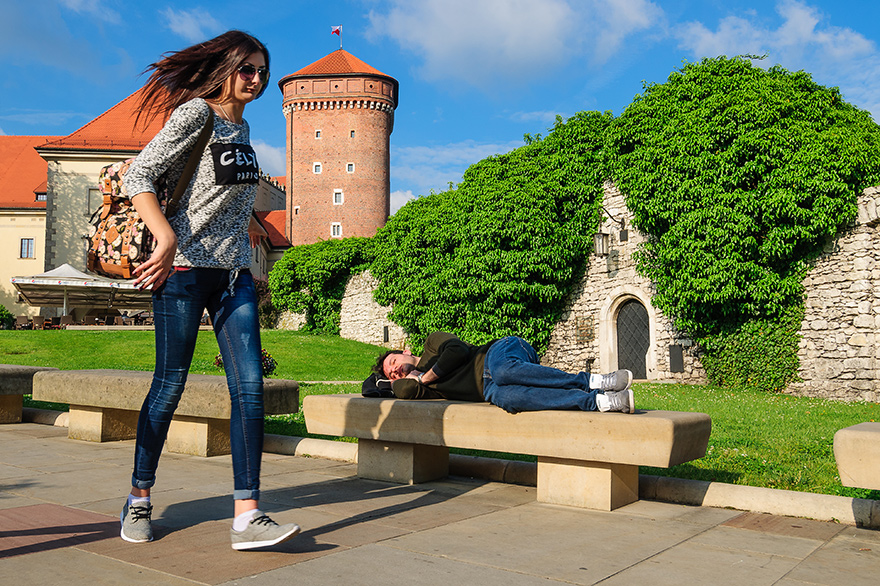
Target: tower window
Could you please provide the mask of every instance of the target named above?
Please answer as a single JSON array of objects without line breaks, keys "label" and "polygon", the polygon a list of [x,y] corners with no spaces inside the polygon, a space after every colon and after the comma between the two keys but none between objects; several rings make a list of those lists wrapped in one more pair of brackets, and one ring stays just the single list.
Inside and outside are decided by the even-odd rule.
[{"label": "tower window", "polygon": [[354,173],[355,169],[355,164],[353,163],[348,163],[347,166],[347,172],[350,173]]},{"label": "tower window", "polygon": [[315,138],[317,139],[321,139],[322,135],[322,134],[321,130],[316,130],[315,133]]},{"label": "tower window", "polygon": [[355,138],[355,130],[351,130],[350,133],[350,138]]},{"label": "tower window", "polygon": [[300,206],[295,206],[294,209],[294,215],[298,215],[300,210]]},{"label": "tower window", "polygon": [[341,223],[331,223],[331,237],[338,238],[342,237],[342,228]]},{"label": "tower window", "polygon": [[316,174],[321,174],[322,170],[322,166],[320,162],[317,162],[313,163],[313,172]]},{"label": "tower window", "polygon": [[334,190],[333,199],[333,204],[336,205],[342,205],[344,202],[344,195],[342,190]]}]

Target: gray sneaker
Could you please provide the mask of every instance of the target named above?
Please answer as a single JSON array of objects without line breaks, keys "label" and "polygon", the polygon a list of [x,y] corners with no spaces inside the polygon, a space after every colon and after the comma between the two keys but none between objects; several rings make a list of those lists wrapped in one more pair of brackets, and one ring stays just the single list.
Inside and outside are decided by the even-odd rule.
[{"label": "gray sneaker", "polygon": [[232,548],[236,550],[245,550],[266,547],[278,544],[291,538],[300,532],[300,527],[294,523],[279,525],[266,515],[262,514],[252,519],[244,530],[240,532],[231,529]]},{"label": "gray sneaker", "polygon": [[622,369],[611,373],[603,375],[598,390],[605,391],[622,391],[630,388],[633,380],[633,375],[630,370]]},{"label": "gray sneaker", "polygon": [[613,411],[634,414],[634,398],[632,388],[620,391],[612,391],[596,395],[596,402],[599,411],[604,412]]},{"label": "gray sneaker", "polygon": [[142,543],[152,541],[153,537],[151,522],[152,505],[148,503],[146,504],[137,504],[129,505],[127,501],[120,515],[121,525],[121,530],[120,535],[123,540],[133,543]]}]

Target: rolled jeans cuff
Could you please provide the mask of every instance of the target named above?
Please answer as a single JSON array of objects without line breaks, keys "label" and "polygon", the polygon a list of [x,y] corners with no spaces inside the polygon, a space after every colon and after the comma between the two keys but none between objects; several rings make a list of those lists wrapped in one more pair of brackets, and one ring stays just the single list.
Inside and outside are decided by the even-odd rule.
[{"label": "rolled jeans cuff", "polygon": [[259,500],[260,496],[260,492],[259,489],[252,490],[248,489],[237,489],[233,491],[233,500]]},{"label": "rolled jeans cuff", "polygon": [[131,482],[131,486],[138,489],[150,489],[155,483],[155,477],[150,480],[138,480],[133,474]]}]

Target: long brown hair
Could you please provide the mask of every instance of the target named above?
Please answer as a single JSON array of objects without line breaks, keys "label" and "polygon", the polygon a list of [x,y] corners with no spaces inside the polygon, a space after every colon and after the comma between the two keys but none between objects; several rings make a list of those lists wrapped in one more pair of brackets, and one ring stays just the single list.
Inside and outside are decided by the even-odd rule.
[{"label": "long brown hair", "polygon": [[[179,51],[165,53],[159,61],[148,66],[143,73],[152,72],[142,91],[137,121],[145,114],[148,125],[157,115],[167,116],[178,106],[196,97],[207,99],[220,97],[224,84],[248,56],[258,51],[264,54],[267,70],[269,66],[269,53],[265,46],[253,36],[238,30],[231,30],[212,39]],[[257,97],[263,94],[269,83],[264,83]]]}]

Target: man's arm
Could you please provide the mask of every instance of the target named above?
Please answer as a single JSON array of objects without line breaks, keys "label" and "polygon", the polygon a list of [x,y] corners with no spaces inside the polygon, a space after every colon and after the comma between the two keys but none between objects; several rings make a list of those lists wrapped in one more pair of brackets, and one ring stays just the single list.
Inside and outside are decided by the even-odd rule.
[{"label": "man's arm", "polygon": [[442,332],[435,332],[428,336],[419,366],[424,368],[433,362],[433,366],[425,371],[417,370],[412,371],[408,376],[392,383],[392,390],[397,398],[408,399],[427,399],[444,398],[440,394],[426,386],[440,379],[459,368],[468,361],[470,354],[470,346],[453,335]]}]

